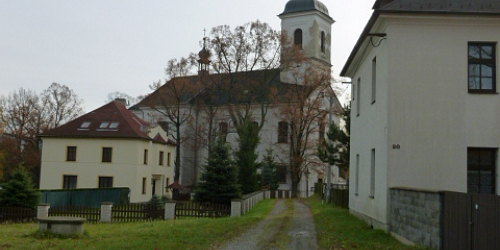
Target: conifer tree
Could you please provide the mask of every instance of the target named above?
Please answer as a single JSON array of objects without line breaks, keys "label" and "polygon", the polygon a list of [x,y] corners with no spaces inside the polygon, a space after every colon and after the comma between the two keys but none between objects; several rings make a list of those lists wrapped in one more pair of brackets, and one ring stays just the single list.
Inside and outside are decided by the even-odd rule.
[{"label": "conifer tree", "polygon": [[257,161],[258,155],[256,149],[260,140],[258,126],[247,117],[237,129],[239,136],[238,143],[239,147],[235,154],[236,165],[238,168],[238,183],[240,184],[242,193],[245,194],[251,193],[260,189],[259,178],[257,173],[258,165]]},{"label": "conifer tree", "polygon": [[27,172],[20,167],[12,172],[9,181],[5,183],[0,191],[0,206],[22,207],[31,208],[35,208],[38,204],[40,197],[39,192],[35,189]]},{"label": "conifer tree", "polygon": [[262,166],[262,185],[265,186],[269,185],[271,191],[272,190],[276,190],[279,186],[277,182],[276,168],[276,164],[274,161],[272,149],[267,149],[263,160],[261,164]]},{"label": "conifer tree", "polygon": [[343,130],[335,124],[331,124],[328,131],[327,136],[327,140],[323,140],[321,144],[318,148],[318,156],[323,162],[328,163],[332,165],[338,166],[343,172],[348,172],[349,168],[350,142],[350,107],[346,106],[342,115],[344,120],[346,124],[346,131]]},{"label": "conifer tree", "polygon": [[205,171],[202,175],[195,194],[195,201],[225,204],[230,204],[231,199],[239,198],[241,196],[239,184],[237,182],[237,170],[231,158],[228,146],[224,141],[219,139],[214,146],[213,145],[208,157],[205,167]]}]

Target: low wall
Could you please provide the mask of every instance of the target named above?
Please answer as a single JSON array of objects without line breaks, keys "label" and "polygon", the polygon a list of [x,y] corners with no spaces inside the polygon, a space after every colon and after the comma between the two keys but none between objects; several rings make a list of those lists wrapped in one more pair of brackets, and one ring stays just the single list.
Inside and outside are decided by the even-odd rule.
[{"label": "low wall", "polygon": [[442,228],[443,216],[443,193],[438,191],[418,190],[403,188],[390,188],[390,231],[398,238],[402,237],[403,242],[405,239],[418,244],[430,247],[434,249],[442,249],[442,238],[443,232]]}]

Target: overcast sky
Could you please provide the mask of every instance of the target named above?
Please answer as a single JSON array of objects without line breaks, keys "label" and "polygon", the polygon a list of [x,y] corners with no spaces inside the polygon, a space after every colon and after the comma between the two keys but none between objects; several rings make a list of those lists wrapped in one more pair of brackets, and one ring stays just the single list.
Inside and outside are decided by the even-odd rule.
[{"label": "overcast sky", "polygon": [[[164,67],[169,59],[185,57],[190,53],[199,51],[204,27],[208,30],[219,25],[226,24],[233,27],[257,20],[269,23],[275,29],[280,29],[280,19],[276,16],[282,12],[287,0],[96,0],[41,0],[0,0],[0,95],[6,95],[21,88],[33,90],[39,93],[53,82],[69,86],[84,102],[84,110],[88,112],[105,104],[108,94],[116,91],[123,92],[135,97],[149,93],[149,85],[156,81],[165,79]],[[332,60],[334,75],[338,75],[370,16],[375,0],[323,0],[335,22],[332,27]]]}]

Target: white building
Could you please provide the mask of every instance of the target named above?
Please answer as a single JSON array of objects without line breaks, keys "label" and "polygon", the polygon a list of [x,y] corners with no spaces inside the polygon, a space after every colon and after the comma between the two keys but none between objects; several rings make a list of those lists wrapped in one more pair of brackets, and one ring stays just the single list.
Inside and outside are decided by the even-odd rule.
[{"label": "white building", "polygon": [[166,134],[160,127],[152,128],[147,123],[128,110],[120,102],[114,101],[101,107],[42,135],[43,144],[40,189],[66,189],[126,187],[130,188],[130,202],[148,202],[153,195],[172,197],[166,186],[173,182],[173,160],[175,152],[175,144],[171,141],[162,138],[167,138]]},{"label": "white building", "polygon": [[478,0],[474,1],[458,0],[377,0],[374,6],[374,11],[340,75],[352,78],[351,148],[350,167],[350,211],[366,220],[375,227],[390,230],[390,206],[389,189],[397,187],[425,190],[445,190],[468,193],[499,193],[497,156],[500,145],[500,136],[496,131],[496,125],[500,123],[500,99],[496,85],[498,78],[498,44],[500,40],[500,3],[495,0]]},{"label": "white building", "polygon": [[[181,129],[183,137],[183,142],[180,148],[181,167],[180,178],[181,184],[187,187],[192,187],[201,174],[202,168],[207,156],[207,141],[194,140],[200,137],[200,131],[194,128],[202,125],[206,131],[209,126],[217,133],[227,134],[227,140],[231,145],[233,149],[237,149],[237,135],[226,110],[225,101],[214,92],[202,88],[202,90],[183,100],[182,112],[189,113],[192,117]],[[334,20],[329,16],[327,7],[317,0],[292,0],[287,3],[283,12],[278,16],[282,21],[282,31],[292,36],[295,45],[300,46],[304,55],[310,59],[319,70],[330,70],[330,60],[331,26]],[[288,122],[279,115],[279,102],[267,113],[265,121],[260,133],[261,140],[257,150],[260,161],[268,148],[273,149],[276,162],[281,164],[278,170],[280,189],[287,190],[291,189],[291,175],[286,172],[290,151]],[[149,122],[168,121],[167,119],[150,108],[151,104],[146,104],[148,99],[159,99],[163,89],[173,81],[181,80],[194,85],[209,78],[224,77],[227,76],[210,74],[207,70],[209,66],[208,54],[204,47],[200,54],[200,74],[171,80],[149,96],[142,102],[130,109],[138,115]],[[291,71],[280,72],[279,70],[243,72],[235,73],[234,78],[243,79],[238,83],[244,86],[247,80],[260,81],[267,79],[269,86],[278,89],[285,89],[293,85]],[[299,189],[302,196],[311,195],[314,183],[321,179],[326,181],[326,165],[312,156],[308,160],[316,163],[310,165],[308,173],[302,176]],[[210,98],[218,110],[214,120],[199,112],[193,111],[193,104],[198,99]],[[332,91],[331,105],[333,112],[333,122],[338,124],[339,120],[338,114],[343,109],[337,98]],[[255,121],[259,126],[261,112],[259,103],[255,103],[251,110]],[[318,140],[322,125],[318,120],[317,128],[311,137],[311,141]],[[329,97],[325,97],[324,107],[325,117],[330,107]],[[335,180],[342,181],[338,176],[338,171],[335,167],[333,173]],[[311,153],[316,150],[315,144],[311,143]],[[168,129],[173,132],[171,124]]]}]

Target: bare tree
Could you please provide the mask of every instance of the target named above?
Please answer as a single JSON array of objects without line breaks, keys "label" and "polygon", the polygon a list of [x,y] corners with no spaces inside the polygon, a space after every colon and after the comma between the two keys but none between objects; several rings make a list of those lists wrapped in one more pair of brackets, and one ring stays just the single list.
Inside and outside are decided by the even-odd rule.
[{"label": "bare tree", "polygon": [[175,59],[170,60],[167,65],[166,72],[168,79],[166,83],[159,88],[159,84],[153,84],[158,89],[143,100],[143,103],[155,111],[158,121],[166,121],[169,125],[168,127],[169,133],[177,143],[176,152],[174,181],[178,182],[180,177],[181,155],[181,145],[187,139],[182,133],[181,128],[191,117],[192,106],[188,103],[194,95],[200,91],[201,85],[196,78],[189,77],[185,77],[189,71],[190,65],[187,59],[183,58],[178,61]]},{"label": "bare tree", "polygon": [[290,47],[285,53],[292,53],[286,57],[293,59],[296,69],[290,69],[289,72],[294,82],[291,82],[279,110],[280,115],[284,121],[287,121],[290,130],[289,137],[289,152],[290,156],[289,163],[289,172],[291,176],[292,184],[292,195],[296,196],[298,193],[298,185],[302,177],[309,165],[317,165],[321,162],[315,157],[316,149],[320,142],[315,132],[319,132],[320,125],[326,114],[325,108],[326,100],[325,96],[333,94],[330,84],[330,72],[327,70],[301,55],[297,48]]},{"label": "bare tree", "polygon": [[249,117],[256,114],[252,111],[257,107],[260,114],[259,131],[262,127],[269,108],[273,103],[277,86],[273,85],[279,77],[281,41],[280,33],[274,30],[266,23],[257,21],[237,27],[232,31],[228,25],[218,26],[212,29],[208,45],[212,56],[211,69],[218,75],[210,77],[210,84],[217,88],[220,95],[224,97],[224,103],[234,125],[238,127]]},{"label": "bare tree", "polygon": [[53,83],[42,93],[41,98],[42,105],[47,111],[47,116],[49,117],[44,117],[45,120],[49,119],[51,123],[49,126],[51,129],[57,127],[63,123],[71,120],[79,116],[82,112],[81,103],[82,105],[82,101],[68,86],[55,83]]}]

